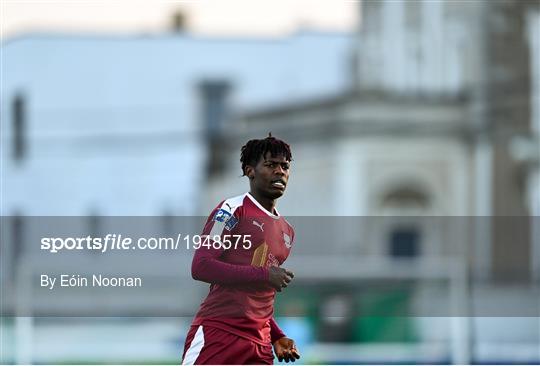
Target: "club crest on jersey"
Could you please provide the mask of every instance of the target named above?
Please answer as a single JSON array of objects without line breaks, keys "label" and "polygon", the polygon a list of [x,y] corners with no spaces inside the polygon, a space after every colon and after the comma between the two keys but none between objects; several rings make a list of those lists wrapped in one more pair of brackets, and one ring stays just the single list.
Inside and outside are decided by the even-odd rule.
[{"label": "club crest on jersey", "polygon": [[285,246],[289,249],[292,247],[291,239],[290,236],[285,233],[283,233],[283,237]]},{"label": "club crest on jersey", "polygon": [[229,212],[224,209],[219,209],[214,216],[213,220],[217,222],[219,222],[223,223],[226,229],[230,231],[238,223],[238,219],[237,219]]}]

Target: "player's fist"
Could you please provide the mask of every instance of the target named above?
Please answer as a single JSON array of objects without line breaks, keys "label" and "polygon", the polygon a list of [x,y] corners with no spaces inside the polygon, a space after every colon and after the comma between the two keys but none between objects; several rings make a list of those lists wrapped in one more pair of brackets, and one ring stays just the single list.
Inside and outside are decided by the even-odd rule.
[{"label": "player's fist", "polygon": [[283,268],[273,266],[269,268],[269,283],[276,291],[280,292],[284,288],[286,288],[291,281],[294,276],[293,272]]},{"label": "player's fist", "polygon": [[274,351],[280,362],[284,360],[287,364],[289,361],[295,362],[295,360],[300,358],[300,354],[296,348],[295,342],[291,339],[286,337],[282,337],[274,343]]}]

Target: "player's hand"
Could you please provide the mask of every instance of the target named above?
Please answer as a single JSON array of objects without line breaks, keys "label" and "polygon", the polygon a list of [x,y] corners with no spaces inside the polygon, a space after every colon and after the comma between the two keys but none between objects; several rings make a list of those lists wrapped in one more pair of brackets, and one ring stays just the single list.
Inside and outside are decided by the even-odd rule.
[{"label": "player's hand", "polygon": [[287,287],[290,282],[291,282],[293,277],[294,277],[294,273],[286,269],[274,266],[269,268],[269,283],[276,291],[281,292],[282,289]]},{"label": "player's hand", "polygon": [[274,351],[280,362],[284,360],[287,364],[289,361],[294,362],[301,357],[296,347],[294,340],[286,337],[282,337],[274,343]]}]

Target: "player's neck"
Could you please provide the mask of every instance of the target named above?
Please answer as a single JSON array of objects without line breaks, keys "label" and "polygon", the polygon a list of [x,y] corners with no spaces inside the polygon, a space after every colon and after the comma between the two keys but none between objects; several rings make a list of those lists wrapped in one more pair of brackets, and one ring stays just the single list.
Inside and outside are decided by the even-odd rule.
[{"label": "player's neck", "polygon": [[251,190],[250,192],[249,192],[254,199],[263,207],[268,211],[273,214],[275,214],[275,200],[263,196]]}]

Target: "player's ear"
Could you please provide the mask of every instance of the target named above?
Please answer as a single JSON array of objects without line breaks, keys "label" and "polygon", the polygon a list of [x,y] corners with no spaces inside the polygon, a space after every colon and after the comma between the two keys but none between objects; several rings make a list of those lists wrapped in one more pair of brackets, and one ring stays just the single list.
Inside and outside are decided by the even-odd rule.
[{"label": "player's ear", "polygon": [[246,165],[245,170],[245,174],[250,180],[254,179],[254,168],[252,166],[248,165]]}]

